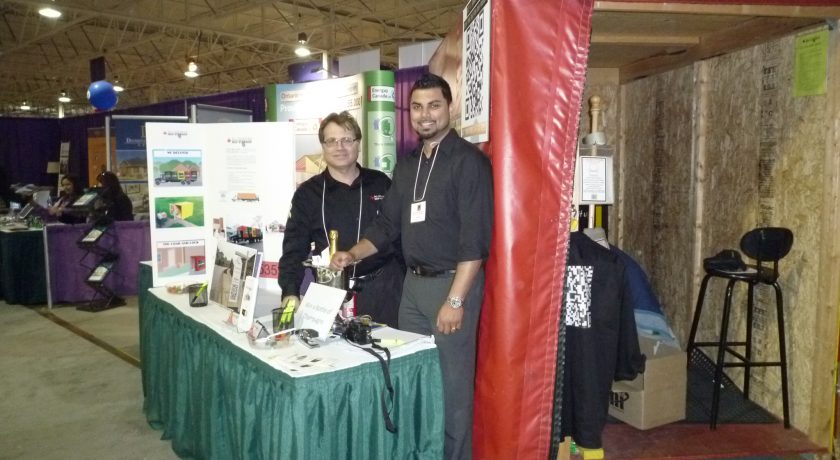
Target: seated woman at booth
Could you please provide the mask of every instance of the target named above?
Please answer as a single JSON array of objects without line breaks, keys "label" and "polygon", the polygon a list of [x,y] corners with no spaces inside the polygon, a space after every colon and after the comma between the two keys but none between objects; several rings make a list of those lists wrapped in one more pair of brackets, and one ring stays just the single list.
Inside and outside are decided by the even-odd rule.
[{"label": "seated woman at booth", "polygon": [[69,206],[73,204],[81,195],[82,190],[79,184],[79,180],[74,176],[67,175],[61,179],[60,186],[61,186],[59,196],[55,203],[47,209],[50,216],[56,219],[60,222],[68,224],[85,223],[85,216],[70,210]]},{"label": "seated woman at booth", "polygon": [[119,178],[112,172],[106,171],[101,173],[97,176],[97,180],[101,188],[99,202],[94,211],[98,219],[104,218],[110,221],[133,221],[133,206],[131,200],[125,193],[120,184]]}]

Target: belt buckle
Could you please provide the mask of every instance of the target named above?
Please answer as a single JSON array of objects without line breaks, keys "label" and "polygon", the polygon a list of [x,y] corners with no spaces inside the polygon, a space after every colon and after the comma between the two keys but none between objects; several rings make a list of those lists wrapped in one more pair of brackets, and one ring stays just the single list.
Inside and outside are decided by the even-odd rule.
[{"label": "belt buckle", "polygon": [[416,266],[412,268],[412,272],[417,276],[422,277],[437,277],[446,271],[434,270],[430,270],[425,268],[421,266]]}]

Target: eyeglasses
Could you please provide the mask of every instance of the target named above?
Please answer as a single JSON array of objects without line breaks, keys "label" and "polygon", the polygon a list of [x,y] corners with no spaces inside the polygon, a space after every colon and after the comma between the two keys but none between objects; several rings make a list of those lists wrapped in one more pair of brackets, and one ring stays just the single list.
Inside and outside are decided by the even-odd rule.
[{"label": "eyeglasses", "polygon": [[326,146],[330,148],[334,148],[338,146],[348,146],[357,141],[358,140],[346,137],[338,139],[332,138],[327,139],[322,143]]}]

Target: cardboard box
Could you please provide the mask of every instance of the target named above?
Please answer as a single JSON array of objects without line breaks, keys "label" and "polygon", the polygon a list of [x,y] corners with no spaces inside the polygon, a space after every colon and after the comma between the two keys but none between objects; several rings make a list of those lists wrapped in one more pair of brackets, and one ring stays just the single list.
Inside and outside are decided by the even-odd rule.
[{"label": "cardboard box", "polygon": [[614,417],[630,425],[643,430],[685,419],[686,389],[686,353],[678,348],[644,337],[640,337],[640,349],[647,356],[645,372],[632,381],[614,382],[612,386],[609,414]]}]

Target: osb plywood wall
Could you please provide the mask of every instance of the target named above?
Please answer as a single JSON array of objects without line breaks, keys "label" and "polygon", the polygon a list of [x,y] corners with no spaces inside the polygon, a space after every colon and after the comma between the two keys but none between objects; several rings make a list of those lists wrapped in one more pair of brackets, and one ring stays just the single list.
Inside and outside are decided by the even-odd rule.
[{"label": "osb plywood wall", "polygon": [[[689,295],[685,287],[691,279],[693,268],[687,255],[691,252],[692,230],[692,111],[693,77],[691,66],[680,70],[629,84],[624,89],[624,161],[621,166],[624,191],[620,205],[621,227],[620,246],[640,263],[651,279],[657,294],[663,303],[670,306],[685,303]],[[665,308],[666,313],[672,325],[679,326],[685,322],[685,312],[675,308]]]},{"label": "osb plywood wall", "polygon": [[[620,165],[623,187],[619,196],[622,219],[618,238],[624,250],[635,256],[648,273],[668,317],[682,344],[686,344],[702,269],[694,253],[706,258],[725,248],[737,248],[742,234],[757,226],[781,226],[791,228],[796,236],[792,252],[782,261],[780,282],[784,291],[792,423],[800,429],[808,431],[812,369],[810,357],[814,354],[818,269],[820,258],[820,220],[823,186],[827,172],[823,168],[829,122],[825,96],[792,97],[793,37],[789,37],[622,86],[622,161]],[[759,359],[778,360],[773,290],[761,289],[757,296],[758,311],[754,321],[755,351]],[[781,416],[781,396],[778,369],[754,369],[750,397]],[[710,340],[718,338],[723,296],[722,285],[711,283],[697,339]],[[729,333],[744,336],[746,294],[736,293]],[[729,373],[740,386],[742,373],[735,369]]]}]

